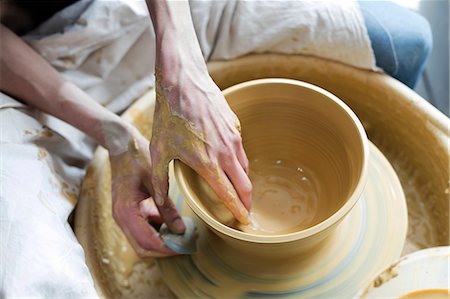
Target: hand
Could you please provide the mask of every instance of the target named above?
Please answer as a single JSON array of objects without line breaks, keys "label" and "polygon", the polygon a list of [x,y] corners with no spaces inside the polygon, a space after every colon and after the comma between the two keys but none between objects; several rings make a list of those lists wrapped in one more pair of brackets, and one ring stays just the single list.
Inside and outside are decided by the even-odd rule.
[{"label": "hand", "polygon": [[167,200],[164,205],[160,205],[156,207],[152,198],[153,190],[151,183],[151,165],[149,149],[149,143],[135,128],[130,128],[125,131],[130,132],[129,138],[123,138],[125,133],[122,129],[122,140],[129,140],[128,149],[116,155],[111,155],[110,149],[110,158],[112,178],[113,217],[121,228],[138,255],[142,257],[168,256],[176,254],[165,246],[162,240],[152,224],[160,225],[164,221],[173,232],[182,233],[185,229],[184,225],[171,200]]},{"label": "hand", "polygon": [[176,158],[181,160],[192,168],[205,179],[237,220],[243,224],[249,224],[248,213],[251,203],[252,185],[247,175],[248,169],[248,161],[242,145],[239,120],[231,110],[221,92],[209,76],[206,69],[198,66],[203,64],[178,63],[171,59],[170,71],[166,71],[162,68],[156,72],[156,102],[150,151],[153,164],[152,181],[154,189],[154,198],[158,206],[167,204],[168,184],[168,165],[171,160]]},{"label": "hand", "polygon": [[0,90],[22,100],[29,105],[48,113],[72,125],[89,135],[109,151],[112,177],[113,215],[119,225],[136,251],[141,256],[170,255],[175,254],[165,247],[155,228],[150,225],[148,221],[158,224],[164,221],[173,233],[182,233],[185,228],[181,219],[170,200],[165,201],[165,204],[156,208],[152,199],[153,191],[150,178],[151,166],[149,148],[149,142],[133,127],[124,123],[122,119],[103,107],[82,90],[63,77],[21,39],[5,27],[0,24],[0,34],[3,38],[0,47]]},{"label": "hand", "polygon": [[157,95],[150,152],[153,163],[152,181],[154,189],[154,198],[157,205],[166,205],[168,190],[168,164],[173,158],[181,159],[205,179],[237,220],[244,224],[249,224],[248,211],[250,209],[252,185],[247,175],[248,169],[248,161],[243,148],[239,130],[239,121],[228,105],[220,91],[209,76],[193,25],[188,1],[156,1],[146,0],[152,20],[156,38],[156,89]]}]

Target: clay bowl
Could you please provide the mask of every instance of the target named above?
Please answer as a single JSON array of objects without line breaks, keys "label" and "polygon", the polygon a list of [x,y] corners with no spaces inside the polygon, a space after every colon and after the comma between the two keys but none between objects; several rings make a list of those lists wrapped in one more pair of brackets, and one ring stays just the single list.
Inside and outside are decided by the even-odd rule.
[{"label": "clay bowl", "polygon": [[[282,257],[289,258],[294,255],[304,253],[321,242],[349,212],[358,200],[363,190],[366,180],[369,150],[366,134],[356,115],[340,100],[330,93],[314,85],[290,79],[260,79],[239,84],[225,90],[224,94],[230,106],[241,121],[243,143],[250,162],[250,170],[257,161],[265,160],[272,164],[268,172],[284,163],[284,171],[293,175],[287,179],[297,180],[304,179],[308,180],[316,198],[315,202],[309,203],[303,198],[293,202],[287,198],[279,198],[278,204],[269,204],[270,210],[266,212],[268,217],[276,217],[275,222],[282,224],[269,234],[251,231],[240,231],[226,222],[232,217],[224,212],[224,208],[217,210],[220,206],[219,201],[205,181],[189,167],[179,161],[175,161],[175,174],[180,189],[188,205],[194,212],[223,242],[211,242],[213,246],[232,247],[223,251],[231,250],[243,256],[260,257],[265,259]],[[302,209],[308,209],[308,213],[292,214],[292,208],[297,204],[302,205]],[[252,210],[258,211],[259,200],[255,197]],[[288,214],[291,210],[290,216],[283,216],[284,211]],[[285,222],[286,217],[294,217],[289,221]],[[307,172],[304,178],[302,171]],[[274,200],[270,197],[263,200]],[[264,212],[264,206],[259,211]]]},{"label": "clay bowl", "polygon": [[405,256],[391,265],[376,276],[368,285],[357,294],[355,298],[365,299],[376,298],[395,298],[404,299],[408,298],[413,299],[446,299],[450,298],[449,287],[449,272],[448,268],[450,263],[450,247],[446,246],[441,246],[420,250]]}]

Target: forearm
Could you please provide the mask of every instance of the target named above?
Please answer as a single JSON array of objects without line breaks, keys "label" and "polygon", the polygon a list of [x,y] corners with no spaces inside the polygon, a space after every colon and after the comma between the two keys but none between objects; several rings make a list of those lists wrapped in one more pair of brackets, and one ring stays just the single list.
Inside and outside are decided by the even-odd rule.
[{"label": "forearm", "polygon": [[[121,145],[119,139],[126,137],[128,126],[116,115],[95,102],[85,93],[73,84],[66,80],[41,57],[32,49],[12,32],[3,26],[0,26],[0,34],[2,41],[0,45],[0,90],[40,110],[48,113],[71,124],[92,137],[101,145],[111,150],[117,151]],[[123,143],[129,144],[124,139]]]},{"label": "forearm", "polygon": [[176,73],[180,68],[185,67],[193,68],[194,67],[206,72],[206,64],[203,57],[194,28],[191,15],[188,1],[147,0],[147,3],[154,28],[156,37],[156,67],[161,69],[165,73]]}]

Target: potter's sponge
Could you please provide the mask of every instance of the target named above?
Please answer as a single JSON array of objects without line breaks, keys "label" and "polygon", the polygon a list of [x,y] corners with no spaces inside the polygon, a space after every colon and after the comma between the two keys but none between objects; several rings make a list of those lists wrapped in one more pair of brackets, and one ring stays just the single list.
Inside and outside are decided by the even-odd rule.
[{"label": "potter's sponge", "polygon": [[166,246],[176,253],[181,254],[191,254],[195,253],[197,249],[196,240],[197,240],[196,227],[194,222],[191,218],[187,217],[182,217],[186,228],[185,232],[182,234],[175,234],[170,231],[165,223],[161,227],[159,231],[160,235],[164,242]]}]

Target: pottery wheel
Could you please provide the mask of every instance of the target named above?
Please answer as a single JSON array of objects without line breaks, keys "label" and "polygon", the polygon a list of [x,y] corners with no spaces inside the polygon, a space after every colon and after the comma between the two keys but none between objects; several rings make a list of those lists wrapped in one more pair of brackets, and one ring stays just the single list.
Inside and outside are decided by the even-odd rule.
[{"label": "pottery wheel", "polygon": [[[382,268],[386,267],[399,258],[405,241],[407,228],[407,213],[405,200],[399,180],[389,163],[375,146],[371,143],[368,180],[362,197],[332,235],[318,249],[307,255],[298,265],[298,272],[290,277],[271,277],[270,273],[271,269],[263,269],[258,276],[250,275],[227,264],[206,240],[206,233],[200,220],[194,217],[201,232],[199,239],[199,250],[195,255],[157,259],[162,275],[169,286],[179,298],[185,298],[343,298],[350,298],[374,276]],[[195,217],[176,188],[172,188],[171,196],[184,215]],[[207,240],[218,242],[214,235]]]},{"label": "pottery wheel", "polygon": [[[387,76],[362,71],[336,63],[310,57],[274,55],[255,55],[227,62],[213,63],[209,65],[210,72],[219,87],[224,88],[237,83],[263,77],[286,77],[306,81],[320,86],[334,93],[346,102],[360,117],[371,139],[391,161],[405,190],[409,214],[409,230],[407,244],[403,253],[448,243],[448,145],[449,141],[448,120],[413,92]],[[87,264],[91,271],[99,295],[105,298],[174,298],[174,294],[168,289],[154,260],[139,260],[111,216],[110,170],[106,151],[99,147],[87,171],[75,216],[75,234],[85,250]],[[337,251],[338,258],[328,261],[321,259],[320,263],[329,267],[340,265],[340,269],[346,268],[346,264],[366,266],[369,273],[374,267],[376,273],[400,254],[397,247],[379,247],[390,234],[380,234],[366,244],[354,236],[362,230],[358,230],[344,239],[333,236],[338,241],[347,241],[346,245]],[[146,137],[150,137],[152,116],[154,105],[154,92],[149,92],[138,101],[124,114],[124,118],[136,125]],[[339,228],[342,232],[350,221],[358,221],[364,211],[370,211],[370,201],[368,195],[351,211],[356,215],[345,220]],[[350,281],[363,270],[353,265],[354,272],[345,272],[353,278],[341,275],[335,284],[325,283],[326,288],[315,288],[316,292],[325,294],[338,286],[343,280]],[[386,251],[382,258],[374,259],[370,257],[361,262],[363,255],[355,256],[357,250],[364,252]],[[395,197],[391,194],[385,198],[378,198],[386,209],[386,204],[401,205],[398,201],[387,200]],[[393,211],[388,212],[373,225],[387,225]],[[357,286],[341,285],[342,294],[351,294]],[[300,284],[294,283],[297,287],[282,285],[285,290],[302,291]],[[314,279],[314,270],[298,279]],[[268,288],[259,290],[258,294],[280,291]],[[338,273],[324,269],[327,277],[335,277]],[[344,249],[348,256],[354,257],[352,262],[342,256]],[[396,238],[402,240],[403,236],[399,230]],[[181,209],[183,202],[174,197]],[[176,191],[173,179],[171,194]],[[381,160],[385,161],[382,155],[373,154]],[[388,183],[382,175],[381,182]],[[403,223],[401,215],[398,223]],[[390,168],[389,164],[380,163]]]},{"label": "pottery wheel", "polygon": [[[247,276],[228,266],[219,258],[205,241],[205,230],[203,225],[184,202],[181,194],[177,187],[171,166],[170,177],[171,181],[169,193],[181,213],[194,218],[200,231],[199,250],[195,255],[158,259],[159,271],[154,260],[141,260],[134,254],[133,250],[111,216],[110,173],[107,152],[99,147],[96,156],[88,169],[87,178],[94,177],[99,181],[94,182],[89,180],[84,181],[82,198],[95,200],[95,194],[99,192],[103,200],[99,202],[100,208],[88,210],[84,200],[77,209],[77,214],[89,215],[89,223],[85,223],[86,217],[77,223],[77,234],[85,248],[96,248],[86,253],[96,265],[91,268],[95,277],[105,277],[105,281],[97,280],[99,290],[112,297],[144,297],[150,293],[159,298],[174,298],[164,282],[181,298],[199,298],[210,297],[217,298],[268,297],[289,296],[293,297],[328,296],[339,295],[343,297],[350,297],[380,270],[399,258],[406,237],[407,215],[404,197],[398,178],[389,163],[375,146],[371,143],[368,181],[362,198],[339,226],[334,234],[324,242],[324,246],[297,266],[301,270],[293,277],[281,279],[267,279]],[[146,113],[130,113],[134,119],[146,119]],[[87,229],[100,224],[101,229]],[[142,131],[148,135],[150,129]],[[111,280],[117,283],[113,287]],[[97,257],[93,260],[91,254]]]}]

